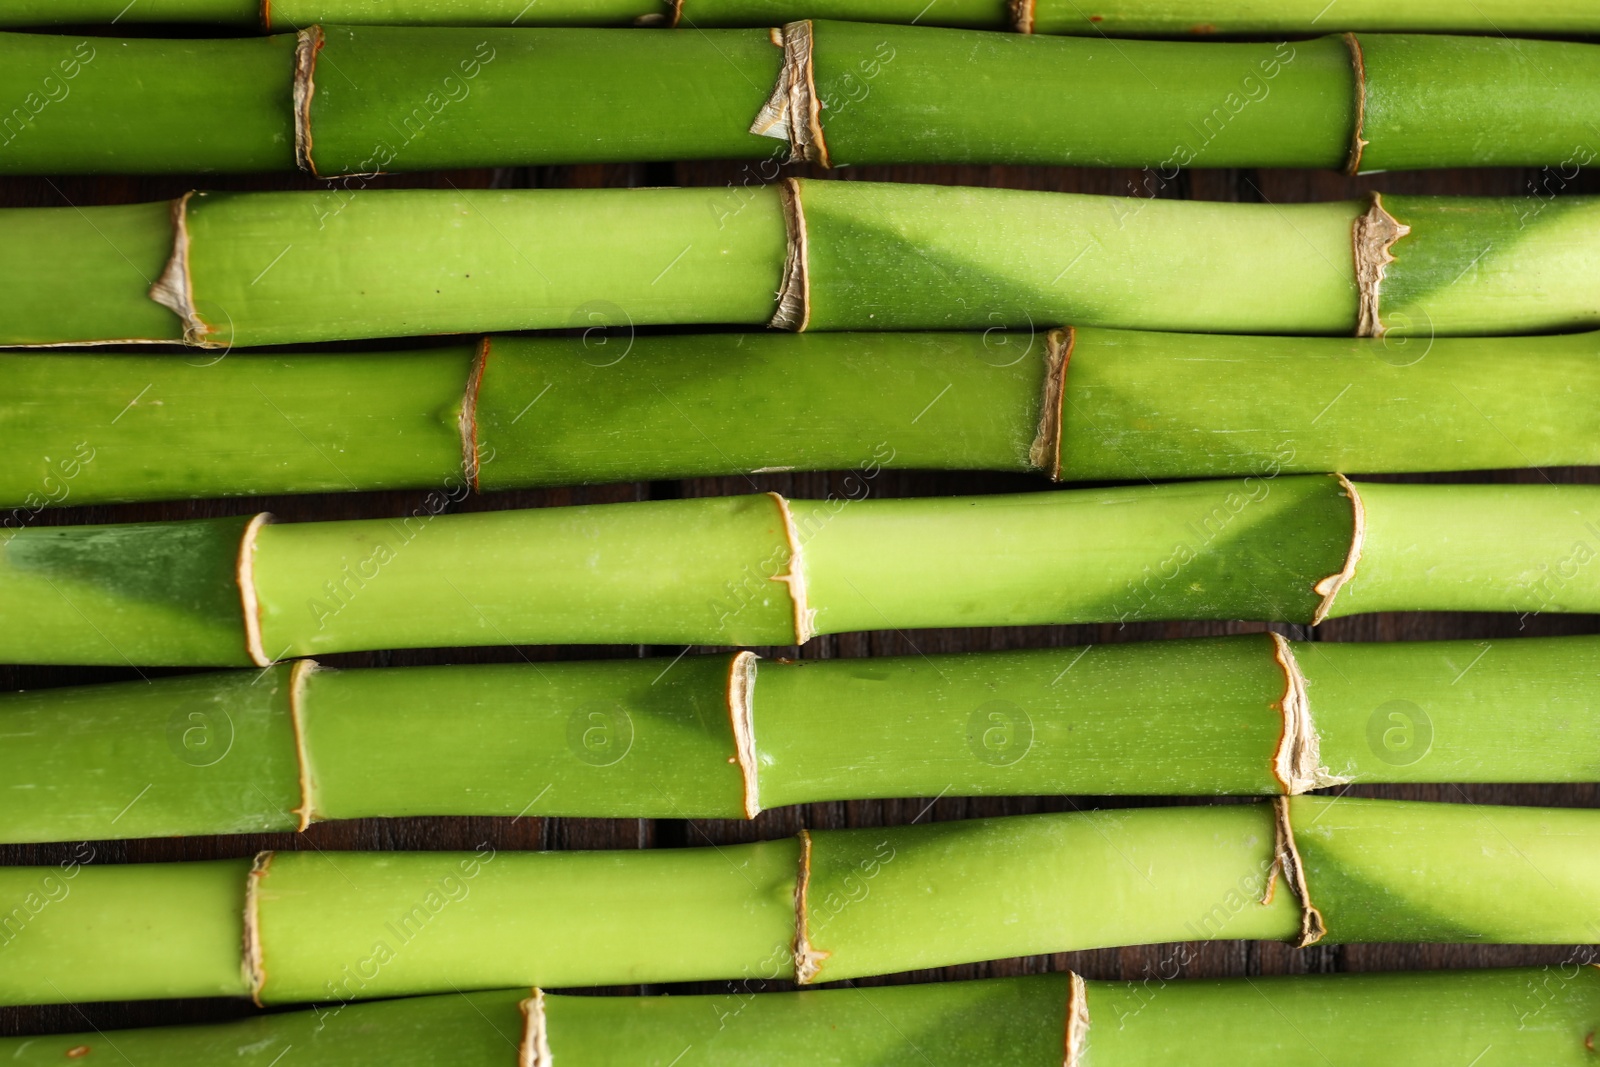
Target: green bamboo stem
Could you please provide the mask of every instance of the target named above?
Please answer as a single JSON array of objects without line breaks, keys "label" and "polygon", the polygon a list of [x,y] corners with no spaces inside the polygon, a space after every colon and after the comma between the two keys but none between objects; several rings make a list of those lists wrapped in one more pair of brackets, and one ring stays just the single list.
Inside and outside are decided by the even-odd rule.
[{"label": "green bamboo stem", "polygon": [[790,329],[982,329],[1063,323],[1203,332],[1432,336],[1534,332],[1596,325],[1591,279],[1600,271],[1600,201],[1576,197],[1558,201],[1422,197],[1296,205],[1230,204],[982,189],[805,180],[770,187],[647,190],[347,191],[191,195],[172,204],[0,211],[0,287],[13,297],[0,312],[0,345],[161,341],[226,346],[491,330],[675,323],[771,324]]},{"label": "green bamboo stem", "polygon": [[1397,485],[1271,474],[1239,480],[965,498],[784,500],[776,494],[446,515],[451,498],[439,491],[402,518],[272,525],[265,517],[15,530],[0,547],[0,660],[12,662],[262,666],[284,657],[388,648],[555,643],[792,645],[819,634],[892,629],[1186,619],[1256,619],[1309,623],[1361,612],[1409,610],[1588,612],[1600,610],[1600,579],[1593,568],[1600,488],[1574,485]]},{"label": "green bamboo stem", "polygon": [[1335,35],[1293,44],[1232,44],[1063,38],[847,22],[805,21],[768,29],[641,34],[599,29],[505,29],[320,26],[270,38],[205,42],[140,39],[99,42],[56,36],[0,34],[0,98],[20,101],[0,119],[0,173],[303,170],[324,176],[455,167],[707,158],[771,159],[781,148],[828,165],[916,163],[1084,164],[1156,168],[1170,180],[1182,167],[1293,166],[1375,170],[1478,165],[1562,165],[1586,144],[1599,116],[1600,48],[1585,44],[1458,37]]},{"label": "green bamboo stem", "polygon": [[1179,980],[1151,973],[1139,981],[1086,981],[1069,972],[979,981],[762,994],[755,980],[721,994],[660,997],[569,997],[524,989],[407,999],[259,1016],[220,1024],[0,1039],[0,1053],[20,1067],[47,1067],[108,1045],[133,1061],[180,1065],[237,1062],[243,1067],[264,1067],[288,1049],[315,1067],[451,1062],[466,1067],[545,1067],[554,1062],[664,1064],[692,1049],[694,1063],[720,1067],[758,1062],[787,1067],[824,1061],[842,1066],[1154,1067],[1181,1061],[1200,1067],[1268,1067],[1305,1058],[1337,1067],[1364,1067],[1381,1059],[1414,1067],[1455,1067],[1490,1048],[1487,1064],[1533,1063],[1577,1067],[1593,1060],[1585,1044],[1600,1017],[1600,972],[1569,962],[1553,968]]},{"label": "green bamboo stem", "polygon": [[29,26],[100,22],[201,22],[282,30],[323,22],[363,24],[574,26],[763,26],[807,18],[1012,30],[1042,34],[1112,35],[1189,37],[1222,34],[1308,34],[1343,30],[1551,34],[1600,31],[1600,17],[1583,0],[1488,0],[1464,6],[1448,0],[1342,0],[1332,11],[1314,0],[1234,0],[1225,4],[1192,0],[1133,0],[1087,8],[1068,0],[933,0],[649,0],[547,0],[531,7],[522,0],[145,0],[129,7],[116,0],[7,0],[0,8],[0,25]]},{"label": "green bamboo stem", "polygon": [[0,356],[0,503],[0,527],[15,528],[44,506],[137,500],[436,487],[457,500],[468,491],[799,470],[959,469],[1041,471],[1062,480],[1173,478],[1327,471],[1430,471],[1600,464],[1589,398],[1600,392],[1599,334],[1505,339],[1334,339],[1187,335],[1084,329],[1070,331],[895,334],[737,334],[487,338],[482,345],[384,353],[232,354],[220,361],[125,354],[12,353]]},{"label": "green bamboo stem", "polygon": [[[882,163],[1033,163],[1151,167],[1171,178],[1182,167],[1298,166],[1377,170],[1448,166],[1572,164],[1600,114],[1587,105],[1600,85],[1600,48],[1585,44],[1412,36],[1333,36],[1292,44],[1229,44],[1060,38],[843,22],[800,22],[787,27],[653,35],[577,29],[499,29],[330,26],[251,41],[80,41],[65,37],[0,33],[0,94],[24,102],[0,120],[0,172],[305,170],[326,176],[446,167],[707,158],[770,159],[784,140],[796,156],[834,165]],[[786,90],[765,110],[781,75],[811,96],[790,103]]]},{"label": "green bamboo stem", "polygon": [[293,667],[0,696],[0,779],[11,784],[0,805],[0,842],[85,840],[297,830],[320,820],[404,816],[751,818],[764,809],[828,801],[950,795],[1281,794],[1348,782],[1585,782],[1600,777],[1600,638],[1392,644],[1301,643],[1254,635],[1130,645],[870,660],[759,661],[748,654],[598,662],[333,671]]},{"label": "green bamboo stem", "polygon": [[[606,852],[500,853],[485,845],[475,853],[264,853],[254,861],[79,867],[68,881],[54,868],[0,868],[0,901],[16,901],[0,968],[0,1004],[185,995],[251,995],[263,1003],[334,1001],[515,985],[578,986],[745,977],[794,978],[805,984],[1023,955],[1178,940],[1419,941],[1563,944],[1593,940],[1600,820],[1593,811],[1295,797],[1264,804],[1101,811],[806,833],[799,838],[713,848]],[[53,901],[38,895],[49,879],[64,888]],[[185,933],[168,944],[160,936],[180,925]]]}]

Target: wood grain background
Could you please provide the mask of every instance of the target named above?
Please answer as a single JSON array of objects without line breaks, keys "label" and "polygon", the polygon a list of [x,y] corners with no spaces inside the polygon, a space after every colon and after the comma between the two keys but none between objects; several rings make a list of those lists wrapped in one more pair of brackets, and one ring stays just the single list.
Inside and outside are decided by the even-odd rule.
[{"label": "wood grain background", "polygon": [[[936,800],[820,804],[770,811],[750,823],[726,821],[457,818],[376,820],[318,824],[309,833],[92,843],[96,862],[164,861],[247,856],[261,849],[470,849],[486,841],[498,849],[671,848],[782,837],[802,827],[878,826],[989,815],[1190,802],[1173,798],[1043,797],[979,800],[947,796]],[[1521,197],[1600,190],[1594,176],[1511,169],[1395,174],[1359,179],[1311,171],[1187,170],[1168,183],[1141,171],[1027,167],[859,168],[850,178],[1129,195],[1275,203],[1348,198],[1370,190]],[[1587,950],[1576,947],[1384,946],[1317,947],[1301,952],[1276,943],[1223,943],[1114,949],[992,962],[873,980],[899,982],[1030,973],[1071,967],[1089,977],[1141,980],[1157,975],[1215,976],[1557,963]],[[1261,630],[1260,623],[1240,622],[885,632],[818,638],[804,648],[760,651],[814,658],[1005,649],[1158,639]],[[604,187],[745,184],[756,167],[739,164],[657,164],[506,169],[389,177],[375,180],[374,187]],[[421,505],[421,491],[68,508],[41,514],[37,523],[95,523],[237,515],[267,510],[287,521],[399,515]],[[1497,639],[1595,631],[1596,618],[1443,614],[1386,614],[1283,629],[1292,638],[1334,641],[1451,638]],[[848,495],[841,472],[642,483],[566,490],[498,493],[467,500],[456,511],[490,510],[774,490],[800,498]],[[173,197],[190,188],[245,189],[315,188],[318,182],[285,176],[179,177],[0,179],[0,207],[126,203]],[[228,1018],[251,1010],[229,1001],[171,1001],[0,1009],[0,1034],[43,1033]],[[332,666],[376,666],[679,654],[681,646],[442,649],[325,657]],[[1355,788],[1353,795],[1501,804],[1600,805],[1600,786],[1467,786]],[[881,497],[1049,490],[1044,480],[1015,476],[889,471],[870,481],[870,493]],[[0,666],[0,691],[137,678],[133,670]],[[1427,479],[1595,482],[1594,469],[1564,469],[1442,476]],[[74,844],[0,847],[0,864],[45,864],[66,860]],[[729,983],[669,987],[675,991],[724,992]],[[808,167],[784,167],[785,173],[812,174]]]}]

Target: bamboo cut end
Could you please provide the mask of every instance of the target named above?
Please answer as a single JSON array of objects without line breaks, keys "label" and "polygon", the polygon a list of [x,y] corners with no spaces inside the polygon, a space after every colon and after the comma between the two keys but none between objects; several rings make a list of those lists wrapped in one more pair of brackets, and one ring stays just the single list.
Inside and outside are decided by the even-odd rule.
[{"label": "bamboo cut end", "polygon": [[1342,570],[1317,582],[1312,590],[1322,598],[1312,617],[1312,625],[1319,624],[1329,617],[1338,594],[1354,577],[1362,554],[1366,522],[1363,502],[1355,485],[1341,473],[1336,476],[1345,495],[1351,501],[1352,515],[1352,529],[1350,543]]},{"label": "bamboo cut end", "polygon": [[268,656],[263,645],[259,599],[255,583],[255,557],[258,533],[263,526],[273,521],[272,514],[263,512],[254,516],[246,526],[242,534],[235,567],[235,576],[241,602],[241,611],[247,657],[255,666],[266,667],[275,662],[275,657]]},{"label": "bamboo cut end", "polygon": [[784,59],[774,88],[749,128],[751,134],[787,141],[789,146],[788,162],[816,162],[825,167],[832,167],[821,123],[821,101],[816,91],[813,52],[814,37],[812,24],[809,20],[788,23],[780,30],[773,31],[773,42],[784,49]]},{"label": "bamboo cut end", "polygon": [[1083,978],[1075,972],[1069,972],[1069,987],[1066,1011],[1063,1058],[1063,1067],[1080,1067],[1085,1062],[1090,1025],[1090,1016],[1087,998],[1087,987]]},{"label": "bamboo cut end", "polygon": [[1298,664],[1289,641],[1276,632],[1268,632],[1274,648],[1274,658],[1285,676],[1285,692],[1279,703],[1282,720],[1280,739],[1273,761],[1273,774],[1286,796],[1298,795],[1315,789],[1347,783],[1348,779],[1334,776],[1321,764],[1320,741],[1311,713],[1304,674]]},{"label": "bamboo cut end", "polygon": [[306,737],[305,722],[306,691],[311,675],[319,669],[314,660],[298,660],[291,670],[289,685],[289,709],[297,762],[300,803],[292,812],[298,819],[297,831],[304,833],[316,819],[313,776]]},{"label": "bamboo cut end", "polygon": [[266,877],[275,853],[264,850],[255,856],[246,880],[243,919],[243,945],[242,960],[243,976],[252,1002],[258,1007],[264,1006],[263,995],[266,977],[259,921],[259,904],[260,884]]},{"label": "bamboo cut end", "polygon": [[1019,33],[1031,35],[1034,31],[1035,21],[1035,0],[1008,0],[1007,6],[1014,30]]},{"label": "bamboo cut end", "polygon": [[1363,138],[1367,96],[1367,80],[1363,49],[1357,36],[1353,33],[1345,33],[1344,39],[1351,56],[1354,80],[1353,92],[1354,120],[1350,148],[1345,170],[1346,174],[1352,176],[1361,173],[1361,165],[1364,149],[1370,143]]},{"label": "bamboo cut end", "polygon": [[520,1002],[519,1008],[523,1018],[523,1033],[518,1050],[518,1067],[552,1067],[553,1059],[549,1043],[543,991],[535,987],[529,997]]},{"label": "bamboo cut end", "polygon": [[761,811],[758,783],[756,745],[753,731],[752,698],[759,658],[754,653],[742,651],[734,654],[730,662],[726,691],[726,697],[735,749],[735,757],[741,774],[743,811],[746,819],[754,819]]},{"label": "bamboo cut end", "polygon": [[814,636],[816,611],[809,606],[800,535],[789,502],[777,492],[769,492],[769,496],[777,506],[789,552],[787,573],[773,576],[771,580],[786,584],[791,599],[796,645],[803,645]]},{"label": "bamboo cut end", "polygon": [[1067,372],[1075,345],[1076,332],[1071,326],[1049,332],[1046,341],[1046,371],[1038,428],[1029,452],[1029,463],[1035,469],[1046,472],[1052,481],[1060,481],[1062,477],[1063,406]]},{"label": "bamboo cut end", "polygon": [[1386,330],[1381,317],[1381,290],[1388,265],[1396,261],[1392,249],[1397,242],[1411,232],[1411,227],[1400,222],[1383,207],[1381,194],[1373,192],[1368,210],[1355,221],[1353,229],[1353,254],[1359,302],[1357,337],[1381,337]]},{"label": "bamboo cut end", "polygon": [[[1288,798],[1274,798],[1276,844],[1274,856],[1274,873],[1281,873],[1285,882],[1301,904],[1302,916],[1301,931],[1295,945],[1298,949],[1308,947],[1322,940],[1327,932],[1323,917],[1312,902],[1306,882],[1303,863],[1296,845]],[[1270,879],[1266,900],[1271,900],[1272,884]]]},{"label": "bamboo cut end", "polygon": [[778,186],[786,227],[786,249],[784,269],[777,297],[777,307],[769,323],[770,328],[804,332],[809,324],[810,302],[807,233],[799,180],[787,178]]},{"label": "bamboo cut end", "polygon": [[815,948],[810,944],[807,918],[812,843],[809,831],[801,830],[798,837],[800,847],[798,869],[794,896],[795,908],[795,936],[793,948],[793,963],[797,984],[815,984],[826,960],[832,954]]},{"label": "bamboo cut end", "polygon": [[207,349],[227,346],[212,339],[213,328],[204,322],[197,312],[189,261],[189,247],[188,210],[191,199],[199,194],[190,190],[171,203],[173,242],[172,251],[162,273],[147,291],[151,299],[172,311],[180,320],[183,331],[182,342]]},{"label": "bamboo cut end", "polygon": [[315,90],[315,69],[317,57],[324,45],[324,35],[320,26],[311,26],[298,31],[294,56],[292,97],[294,128],[294,148],[297,167],[314,176],[319,176],[313,161],[312,150],[311,108]]}]

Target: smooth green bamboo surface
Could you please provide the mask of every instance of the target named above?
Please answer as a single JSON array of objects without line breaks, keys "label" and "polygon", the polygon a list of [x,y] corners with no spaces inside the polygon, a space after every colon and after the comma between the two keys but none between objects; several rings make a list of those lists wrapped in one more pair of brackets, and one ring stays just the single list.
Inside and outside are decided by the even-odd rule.
[{"label": "smooth green bamboo surface", "polygon": [[[0,94],[19,103],[0,117],[0,173],[193,172],[305,169],[324,176],[455,167],[724,158],[768,159],[783,153],[792,136],[758,116],[778,82],[785,52],[760,28],[648,34],[599,29],[334,26],[303,30],[298,84],[295,34],[252,40],[91,40],[59,36],[0,33]],[[823,164],[1018,163],[1149,167],[1169,178],[1185,167],[1283,166],[1375,169],[1568,163],[1600,117],[1600,49],[1592,45],[1490,38],[1367,35],[1285,43],[1122,42],[820,20],[783,30],[810,42],[800,79],[819,104],[806,150]]]},{"label": "smooth green bamboo surface", "polygon": [[[1388,277],[1360,296],[1352,237],[1374,211],[1363,201],[1286,205],[1213,203],[969,188],[804,180],[784,186],[804,220],[805,246],[784,271],[789,229],[779,188],[470,191],[398,190],[197,194],[172,209],[165,205],[0,210],[0,287],[15,297],[0,312],[0,345],[176,341],[221,346],[494,330],[685,323],[766,324],[780,308],[775,294],[804,267],[804,307],[786,300],[779,325],[820,330],[993,329],[1057,323],[1202,332],[1352,335],[1360,329],[1397,340],[1468,334],[1571,330],[1597,324],[1590,280],[1600,273],[1600,200],[1571,196],[1537,211],[1523,202],[1484,198],[1392,197],[1382,203],[1410,231],[1394,241]],[[184,221],[185,250],[151,296],[174,247],[174,215]]]},{"label": "smooth green bamboo surface", "polygon": [[[1073,330],[1063,393],[1045,378],[1068,335],[1025,330],[982,333],[736,334],[489,338],[481,375],[473,386],[474,348],[463,346],[387,353],[231,354],[225,359],[78,353],[0,354],[0,508],[0,527],[15,528],[39,507],[118,501],[432,487],[457,501],[469,490],[463,455],[477,459],[476,486],[484,490],[795,470],[855,469],[863,480],[886,468],[1054,471],[1064,480],[1170,478],[1328,471],[1429,471],[1600,464],[1589,398],[1600,392],[1600,334],[1503,339],[1334,339],[1187,335],[1087,329]],[[1060,409],[1057,453],[1040,415]]]},{"label": "smooth green bamboo surface", "polygon": [[244,519],[18,529],[0,547],[0,659],[11,662],[258,666],[289,656],[387,648],[550,643],[789,645],[818,634],[893,629],[1181,619],[1259,619],[1302,623],[1368,611],[1427,610],[1585,612],[1600,610],[1600,586],[1592,568],[1600,488],[1576,485],[1358,485],[1359,508],[1342,482],[1326,476],[1285,476],[983,497],[786,501],[774,494],[446,515],[447,495],[398,518],[247,526]]},{"label": "smooth green bamboo surface", "polygon": [[1072,999],[1081,1005],[1079,1060],[1086,1067],[1154,1067],[1182,1061],[1200,1067],[1271,1067],[1307,1058],[1336,1067],[1365,1067],[1383,1060],[1415,1067],[1457,1067],[1477,1056],[1481,1067],[1537,1063],[1554,1067],[1579,1067],[1593,1060],[1584,1043],[1600,1015],[1600,972],[1574,963],[1557,968],[1221,979],[1076,982],[1070,973],[948,983],[762,994],[742,989],[718,995],[627,997],[531,995],[529,989],[415,998],[266,1015],[219,1024],[0,1039],[0,1053],[20,1067],[51,1067],[80,1049],[114,1048],[136,1063],[207,1064],[225,1061],[263,1067],[289,1049],[313,1067],[358,1067],[378,1060],[402,1067],[447,1061],[465,1067],[516,1067],[517,1049],[547,1047],[549,1059],[586,1065],[665,1064],[678,1057],[705,1067],[740,1067],[751,1062],[800,1067],[821,1061],[845,1067],[1061,1067]]},{"label": "smooth green bamboo surface", "polygon": [[[807,18],[996,29],[1017,29],[1019,6],[1000,0],[735,0],[547,0],[529,7],[523,0],[246,0],[143,0],[129,8],[119,0],[6,0],[0,7],[0,25],[23,26],[100,22],[201,22],[289,29],[320,22],[439,25],[668,26],[676,10],[680,27],[763,26]],[[1600,16],[1582,0],[1490,0],[1464,5],[1448,0],[1343,0],[1332,10],[1315,0],[1233,0],[1223,4],[1192,0],[1130,0],[1086,8],[1070,0],[1034,0],[1023,9],[1033,33],[1189,37],[1223,34],[1306,34],[1344,30],[1406,30],[1424,32],[1522,33],[1582,33],[1600,31]]]},{"label": "smooth green bamboo surface", "polygon": [[[0,778],[13,786],[0,801],[0,842],[83,840],[293,830],[309,820],[441,815],[746,818],[765,808],[829,801],[947,795],[1273,794],[1337,782],[1583,782],[1600,777],[1600,641],[1593,637],[1395,644],[1290,643],[1290,662],[1304,679],[1316,759],[1295,780],[1278,767],[1289,680],[1274,641],[1256,636],[986,654],[788,662],[717,657],[319,672],[291,680],[291,667],[0,696]],[[736,736],[729,708],[749,706],[747,732]]]},{"label": "smooth green bamboo surface", "polygon": [[[1098,811],[802,834],[798,839],[701,849],[533,853],[271,853],[258,857],[253,876],[239,863],[85,866],[74,875],[70,896],[26,914],[0,959],[0,1004],[252,992],[261,1002],[335,1001],[513,985],[581,986],[760,976],[829,981],[1003,957],[1177,940],[1299,938],[1303,905],[1286,884],[1270,893],[1283,811],[1305,860],[1306,889],[1333,942],[1431,939],[1485,943],[1573,943],[1593,936],[1600,823],[1595,812],[1299,797],[1267,804]],[[56,868],[0,868],[1,899],[19,899]],[[181,923],[185,934],[169,948],[160,934]]]}]

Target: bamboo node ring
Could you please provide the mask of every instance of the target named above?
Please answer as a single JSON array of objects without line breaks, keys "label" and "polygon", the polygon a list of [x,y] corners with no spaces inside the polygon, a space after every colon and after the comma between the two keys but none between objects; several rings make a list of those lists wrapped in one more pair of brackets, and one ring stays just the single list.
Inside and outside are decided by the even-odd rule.
[{"label": "bamboo node ring", "polygon": [[315,87],[314,76],[317,57],[325,43],[322,27],[313,25],[297,32],[293,73],[293,86],[294,148],[297,167],[314,176],[319,176],[312,158],[311,110]]},{"label": "bamboo node ring", "polygon": [[726,698],[735,747],[735,759],[740,770],[742,782],[743,811],[746,819],[753,819],[761,812],[752,709],[752,699],[759,659],[755,654],[746,650],[734,654],[730,662],[726,691]]},{"label": "bamboo node ring", "polygon": [[251,1001],[258,1007],[263,1006],[262,995],[266,980],[259,919],[259,887],[267,874],[274,856],[272,850],[256,853],[246,880],[243,919],[243,939],[242,968]]},{"label": "bamboo node ring", "polygon": [[553,1061],[548,1038],[548,1030],[542,989],[533,988],[529,997],[520,1002],[519,1007],[524,1022],[523,1033],[518,1050],[518,1067],[552,1067]]},{"label": "bamboo node ring", "polygon": [[768,324],[770,328],[804,332],[809,324],[810,302],[807,230],[799,180],[790,178],[784,180],[778,187],[786,228],[786,250],[784,267],[775,311]]},{"label": "bamboo node ring", "polygon": [[779,511],[785,537],[789,550],[788,568],[785,573],[772,576],[770,580],[784,583],[788,589],[792,605],[796,645],[805,644],[815,633],[814,624],[816,612],[809,607],[802,554],[802,544],[789,502],[782,495],[769,491],[768,496],[773,500]]},{"label": "bamboo node ring", "polygon": [[831,953],[814,949],[809,940],[807,914],[807,899],[809,887],[812,840],[808,831],[802,830],[797,834],[800,847],[798,870],[794,898],[796,915],[795,936],[793,950],[795,977],[798,984],[804,985],[816,982],[823,965]]},{"label": "bamboo node ring", "polygon": [[820,115],[823,104],[816,91],[813,55],[813,29],[810,20],[787,23],[781,30],[773,32],[774,44],[781,43],[784,55],[777,82],[749,129],[752,134],[788,141],[790,147],[789,162],[816,162],[825,167],[832,166],[823,133]]},{"label": "bamboo node ring", "polygon": [[[1305,948],[1315,944],[1326,936],[1327,929],[1322,915],[1312,902],[1306,881],[1303,863],[1296,845],[1288,797],[1278,797],[1273,799],[1276,836],[1274,858],[1274,872],[1281,872],[1285,881],[1300,903],[1302,912],[1301,931],[1295,944],[1296,948]],[[1267,900],[1270,900],[1270,881]]]},{"label": "bamboo node ring", "polygon": [[1366,521],[1364,504],[1356,486],[1342,474],[1336,474],[1344,494],[1351,502],[1352,516],[1351,540],[1342,569],[1316,583],[1313,590],[1323,598],[1315,610],[1311,622],[1313,626],[1319,624],[1327,618],[1339,593],[1355,575],[1363,548]]},{"label": "bamboo node ring", "polygon": [[1273,761],[1273,773],[1285,795],[1298,795],[1312,790],[1346,783],[1348,779],[1333,775],[1321,764],[1320,741],[1311,713],[1304,675],[1287,640],[1277,632],[1269,632],[1275,660],[1284,674],[1285,690],[1279,704],[1282,720],[1280,739]]},{"label": "bamboo node ring", "polygon": [[1036,435],[1029,452],[1029,463],[1033,468],[1046,472],[1052,481],[1059,482],[1062,476],[1063,410],[1067,372],[1075,345],[1076,331],[1070,326],[1048,332],[1046,339],[1046,369],[1041,410]]},{"label": "bamboo node ring", "polygon": [[1381,290],[1388,265],[1394,262],[1393,246],[1411,232],[1411,227],[1400,222],[1383,207],[1381,194],[1374,192],[1371,197],[1369,209],[1355,221],[1352,233],[1355,272],[1359,299],[1357,337],[1382,337],[1386,330],[1381,318]]},{"label": "bamboo node ring", "polygon": [[1087,990],[1085,980],[1075,972],[1068,972],[1069,982],[1063,1056],[1063,1067],[1079,1067],[1083,1064],[1087,1047],[1090,1025],[1090,1015],[1087,1000]]}]

